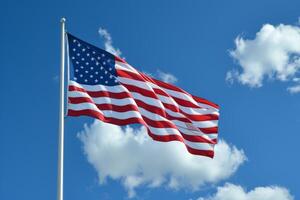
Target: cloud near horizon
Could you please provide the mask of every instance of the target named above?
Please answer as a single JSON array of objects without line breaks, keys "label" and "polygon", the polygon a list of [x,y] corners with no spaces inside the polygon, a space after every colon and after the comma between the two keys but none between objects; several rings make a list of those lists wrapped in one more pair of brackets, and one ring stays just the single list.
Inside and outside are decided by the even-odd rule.
[{"label": "cloud near horizon", "polygon": [[230,55],[236,60],[240,67],[240,68],[227,71],[226,80],[232,83],[236,80],[242,84],[251,87],[259,87],[263,86],[264,80],[267,79],[292,83],[295,85],[288,87],[287,90],[292,93],[300,92],[300,84],[298,76],[300,71],[300,27],[298,26],[287,25],[281,24],[277,26],[274,26],[270,24],[265,24],[256,34],[255,39],[246,39],[240,36],[235,39],[235,49],[230,51]]},{"label": "cloud near horizon", "polygon": [[240,166],[246,159],[244,152],[229,144],[222,140],[215,146],[215,158],[211,159],[206,157],[192,155],[188,153],[183,144],[179,142],[173,142],[163,143],[154,141],[148,136],[144,127],[134,129],[128,126],[121,128],[122,127],[104,123],[95,119],[95,122],[89,126],[85,125],[84,130],[77,135],[83,143],[83,148],[88,160],[96,170],[98,174],[100,184],[104,184],[108,178],[114,180],[120,181],[127,191],[129,197],[134,197],[136,189],[142,186],[149,188],[153,188],[161,186],[173,189],[180,189],[184,188],[192,191],[197,190],[208,184],[215,184],[228,178],[235,173]]},{"label": "cloud near horizon", "polygon": [[217,188],[217,192],[212,196],[205,198],[201,197],[196,200],[291,200],[295,199],[293,197],[286,188],[281,187],[277,186],[257,187],[247,192],[243,187],[229,183],[227,183],[223,186]]}]

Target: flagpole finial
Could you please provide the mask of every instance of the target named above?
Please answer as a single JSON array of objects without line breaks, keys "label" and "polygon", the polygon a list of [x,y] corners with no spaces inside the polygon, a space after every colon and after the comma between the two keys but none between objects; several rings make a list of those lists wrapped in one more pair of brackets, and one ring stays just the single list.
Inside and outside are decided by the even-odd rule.
[{"label": "flagpole finial", "polygon": [[65,17],[61,18],[60,22],[61,20],[61,23],[63,23],[67,20],[64,18]]}]

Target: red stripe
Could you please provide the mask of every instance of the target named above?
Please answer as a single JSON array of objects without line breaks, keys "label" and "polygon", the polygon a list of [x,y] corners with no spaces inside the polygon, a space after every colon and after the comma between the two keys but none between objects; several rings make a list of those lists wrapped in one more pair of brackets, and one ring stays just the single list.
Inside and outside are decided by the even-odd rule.
[{"label": "red stripe", "polygon": [[219,109],[219,105],[214,103],[202,98],[196,96],[192,96],[194,100],[198,102],[199,103],[206,104],[213,107],[217,109]]},{"label": "red stripe", "polygon": [[[183,138],[177,135],[165,135],[167,136],[156,135],[148,131],[149,136],[154,140],[162,142],[179,141],[183,143],[184,143]],[[186,145],[185,145],[189,153],[190,152],[191,154],[198,155],[207,156],[213,158],[214,156],[214,151],[208,150],[201,150],[192,148]]]},{"label": "red stripe", "polygon": [[172,90],[183,93],[190,95],[190,94],[186,92],[180,88],[177,87],[167,83],[161,81],[156,79],[153,79],[153,80],[156,84],[157,85],[164,88],[171,90]]},{"label": "red stripe", "polygon": [[116,69],[116,71],[118,75],[118,76],[131,79],[140,81],[144,82],[148,81],[144,79],[141,75],[131,72],[130,72],[126,70]]},{"label": "red stripe", "polygon": [[218,133],[218,127],[210,127],[208,128],[199,128],[203,133],[208,134],[214,134]]},{"label": "red stripe", "polygon": [[157,95],[153,92],[139,87],[123,83],[121,84],[126,87],[130,92],[136,92],[141,94],[147,97],[152,97],[150,98],[158,99]]},{"label": "red stripe", "polygon": [[126,65],[126,61],[117,56],[115,56],[115,61],[125,63]]}]

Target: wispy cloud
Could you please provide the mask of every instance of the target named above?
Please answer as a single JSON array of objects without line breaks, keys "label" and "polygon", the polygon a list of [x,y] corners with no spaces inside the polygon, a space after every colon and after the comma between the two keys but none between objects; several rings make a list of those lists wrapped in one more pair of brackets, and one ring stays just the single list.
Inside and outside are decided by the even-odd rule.
[{"label": "wispy cloud", "polygon": [[[256,33],[256,37],[253,39],[245,39],[239,36],[235,40],[235,44],[236,46],[234,50],[230,51],[230,55],[236,60],[241,68],[229,71],[226,76],[226,80],[232,83],[236,80],[245,85],[252,87],[259,87],[263,86],[264,80],[267,78],[280,81],[292,81],[299,72],[300,70],[300,28],[297,26],[287,25],[281,24],[277,26],[274,26],[270,24],[264,24],[260,31]],[[296,90],[288,90],[292,92]]]},{"label": "wispy cloud", "polygon": [[286,188],[281,187],[277,186],[259,187],[257,187],[252,190],[248,192],[242,187],[238,185],[235,185],[230,183],[226,183],[223,187],[218,187],[217,190],[216,194],[210,197],[204,198],[198,198],[198,200],[292,200],[294,199]]},{"label": "wispy cloud", "polygon": [[104,123],[96,120],[91,126],[85,125],[84,131],[79,133],[79,137],[83,143],[85,152],[89,161],[98,172],[100,183],[103,184],[108,177],[114,180],[120,180],[123,186],[127,189],[129,197],[134,197],[136,188],[142,186],[150,188],[162,186],[173,189],[188,188],[192,190],[196,190],[207,184],[212,184],[228,178],[233,174],[246,159],[244,152],[228,144],[222,139],[215,147],[216,155],[214,159],[198,156],[194,156],[187,152],[183,144],[179,142],[162,143],[154,141],[148,136],[144,127],[134,129],[128,126],[122,129],[121,127]]},{"label": "wispy cloud", "polygon": [[298,93],[300,92],[300,85],[297,85],[289,87],[286,89],[291,93],[293,94]]},{"label": "wispy cloud", "polygon": [[157,73],[158,78],[163,81],[167,83],[171,83],[172,84],[177,82],[178,80],[173,74],[164,72],[160,70],[158,70]]},{"label": "wispy cloud", "polygon": [[100,27],[98,31],[98,33],[102,36],[104,40],[104,44],[105,50],[115,55],[120,57],[122,53],[119,49],[113,46],[113,43],[112,38],[109,32],[105,29],[101,27]]}]

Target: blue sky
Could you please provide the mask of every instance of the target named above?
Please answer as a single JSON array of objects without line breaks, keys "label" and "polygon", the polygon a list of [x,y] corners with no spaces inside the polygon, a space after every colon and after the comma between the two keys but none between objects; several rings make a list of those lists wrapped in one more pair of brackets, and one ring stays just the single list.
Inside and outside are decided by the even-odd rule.
[{"label": "blue sky", "polygon": [[[145,183],[135,187],[135,199],[194,199],[202,198],[217,200],[226,188],[243,193],[255,200],[259,196],[257,188],[262,187],[263,194],[268,189],[275,194],[288,193],[296,198],[300,195],[298,178],[300,165],[298,153],[300,122],[299,113],[300,111],[298,85],[300,45],[299,22],[299,1],[199,1],[56,1],[2,1],[0,9],[1,21],[0,56],[2,93],[0,119],[2,129],[0,136],[0,153],[2,160],[0,166],[0,199],[56,199],[58,109],[60,46],[60,31],[59,21],[62,16],[67,17],[67,30],[86,41],[104,48],[104,41],[98,32],[99,27],[103,27],[111,34],[114,47],[119,48],[128,62],[139,70],[154,74],[159,71],[172,74],[178,80],[175,84],[195,95],[204,97],[221,105],[220,136],[229,148],[228,159],[237,165],[236,169],[220,178],[200,184],[201,178],[197,179],[197,190],[192,190],[189,186],[191,179],[187,179],[187,183],[180,182],[178,188],[170,187],[165,183],[153,188]],[[124,182],[124,174],[113,181],[108,174],[106,183],[99,185],[97,166],[87,160],[86,142],[82,142],[82,136],[90,133],[89,129],[84,131],[84,124],[91,125],[94,120],[86,117],[66,118],[65,139],[65,199],[128,199],[128,191]],[[240,158],[240,163],[233,161],[231,155],[235,146],[238,152],[243,152],[244,160]],[[96,130],[99,125],[95,124],[91,129]]]}]

